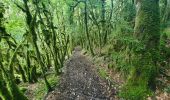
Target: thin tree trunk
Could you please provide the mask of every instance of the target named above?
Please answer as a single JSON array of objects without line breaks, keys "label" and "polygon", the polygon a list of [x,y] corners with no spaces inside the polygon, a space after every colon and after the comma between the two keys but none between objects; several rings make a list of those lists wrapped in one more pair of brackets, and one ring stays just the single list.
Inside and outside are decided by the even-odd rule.
[{"label": "thin tree trunk", "polygon": [[37,35],[35,31],[35,24],[36,18],[36,13],[34,17],[34,19],[32,16],[30,12],[30,10],[27,3],[29,2],[27,0],[23,0],[25,9],[26,17],[27,24],[29,29],[29,33],[30,33],[32,37],[33,47],[35,48],[36,54],[38,61],[38,62],[40,65],[44,80],[48,91],[51,91],[52,89],[50,85],[47,80],[45,73],[44,66],[45,68],[45,65],[42,60],[41,56],[37,43]]},{"label": "thin tree trunk", "polygon": [[85,29],[87,37],[90,50],[91,54],[94,55],[94,54],[92,46],[90,39],[90,37],[88,27],[88,21],[87,8],[87,0],[83,3],[85,3],[85,9],[84,7],[85,13],[85,18],[84,16],[85,25]]}]

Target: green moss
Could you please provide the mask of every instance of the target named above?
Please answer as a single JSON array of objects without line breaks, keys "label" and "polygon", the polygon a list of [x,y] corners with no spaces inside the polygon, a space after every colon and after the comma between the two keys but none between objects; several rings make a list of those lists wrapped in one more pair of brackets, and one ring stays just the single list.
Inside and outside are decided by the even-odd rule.
[{"label": "green moss", "polygon": [[156,76],[158,73],[158,67],[157,63],[159,60],[159,52],[160,32],[159,4],[158,0],[141,0],[137,2],[137,12],[135,26],[135,36],[139,41],[140,43],[144,45],[144,47],[136,51],[137,50],[134,50],[135,56],[135,58],[133,62],[133,66],[135,66],[131,69],[131,73],[129,76],[127,83],[122,89],[122,93],[121,93],[124,98],[131,100],[145,100],[147,96],[152,92],[150,91],[155,91],[156,87],[156,81],[155,83]]},{"label": "green moss", "polygon": [[0,78],[0,88],[1,86],[0,91],[0,96],[2,99],[3,100],[12,100],[12,98],[11,94],[6,86],[5,82],[2,78],[1,76]]},{"label": "green moss", "polygon": [[27,91],[27,87],[20,87],[19,90],[20,88],[21,92],[25,93]]},{"label": "green moss", "polygon": [[151,94],[152,93],[150,88],[149,85],[149,81],[153,79],[151,79],[152,77],[152,73],[155,73],[155,71],[153,71],[152,65],[141,65],[143,66],[134,67],[131,71],[131,73],[126,84],[127,85],[123,85],[125,86],[123,87],[121,92],[120,95],[121,96],[129,100],[145,100],[147,96]]},{"label": "green moss", "polygon": [[8,87],[12,94],[13,98],[13,100],[28,100],[26,96],[24,96],[24,95],[18,87],[13,81],[9,81],[11,82],[8,82]]}]

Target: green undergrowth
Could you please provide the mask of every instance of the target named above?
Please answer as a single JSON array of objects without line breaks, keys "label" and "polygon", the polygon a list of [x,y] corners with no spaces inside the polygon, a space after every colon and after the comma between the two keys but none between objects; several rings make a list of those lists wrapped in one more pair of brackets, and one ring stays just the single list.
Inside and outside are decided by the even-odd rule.
[{"label": "green undergrowth", "polygon": [[[33,97],[37,99],[35,100],[42,100],[46,94],[47,93],[46,90],[47,92],[44,81],[42,80],[41,79],[39,83],[38,81],[38,84],[37,88],[34,92],[35,96]],[[57,86],[59,79],[60,78],[58,78],[54,75],[51,75],[47,76],[48,81],[53,88],[56,86]]]},{"label": "green undergrowth", "polygon": [[[43,99],[47,93],[47,90],[45,89],[47,89],[43,80],[42,79],[38,79],[40,80],[36,83],[32,84],[24,83],[26,84],[21,84],[20,88],[24,93],[25,91],[26,96],[29,98],[30,97],[34,100],[43,100]],[[49,74],[47,77],[48,81],[53,88],[53,89],[57,86],[59,81],[59,77],[58,77],[53,74]],[[30,85],[35,85],[32,87],[35,87],[35,89],[31,89],[27,87]],[[28,92],[30,93],[27,93]]]},{"label": "green undergrowth", "polygon": [[[102,78],[109,79],[109,77],[106,70],[104,69],[112,69],[120,73],[121,73],[122,76],[121,77],[125,79],[126,82],[127,80],[126,84],[124,84],[121,90],[118,95],[121,98],[125,98],[128,100],[144,100],[150,95],[152,95],[152,93],[150,89],[148,89],[148,80],[151,80],[147,78],[150,77],[149,73],[151,73],[150,71],[150,67],[145,67],[149,69],[141,69],[143,68],[143,64],[139,65],[139,63],[137,63],[140,57],[137,57],[136,52],[137,52],[143,49],[143,45],[136,39],[133,38],[133,36],[120,35],[118,36],[114,36],[116,37],[112,39],[108,45],[106,45],[102,48],[101,53],[102,56],[100,56],[101,58],[103,57],[108,66],[104,66],[109,68],[99,68],[99,74]],[[140,66],[138,70],[142,73],[144,74],[141,74],[139,80],[138,79],[138,73],[132,73],[135,72],[139,72],[132,69],[135,69],[134,66]],[[131,81],[129,81],[128,82],[129,78],[131,77],[134,78],[135,75],[136,77],[136,79],[131,79]],[[146,66],[148,66],[150,60],[146,61],[148,62]],[[139,81],[137,82],[133,82],[133,80],[137,80]],[[144,62],[146,62],[145,59]],[[147,72],[145,73],[142,72]],[[111,44],[112,42],[112,46]],[[145,78],[147,79],[144,79]]]},{"label": "green undergrowth", "polygon": [[[156,85],[157,87],[157,80],[153,80],[154,78],[158,76],[159,76],[159,70],[165,70],[169,69],[169,65],[168,60],[170,53],[169,54],[169,49],[167,46],[167,42],[166,42],[170,37],[169,29],[166,29],[166,32],[167,38],[164,38],[163,33],[161,33],[160,47],[160,51],[151,52],[155,55],[152,57],[149,51],[147,54],[145,51],[144,55],[145,53],[144,59],[141,58],[140,52],[142,52],[145,48],[143,44],[139,41],[132,36],[134,35],[124,34],[120,34],[116,35],[110,39],[110,40],[100,51],[100,53],[95,52],[96,55],[93,57],[98,67],[98,72],[101,78],[108,79],[109,81],[110,77],[107,72],[107,68],[109,70],[113,70],[118,72],[122,75],[121,77],[125,79],[125,84],[121,87],[121,91],[119,92],[118,96],[122,98],[126,98],[126,100],[146,100],[147,97],[155,95],[153,91],[152,86],[154,87]],[[153,59],[157,59],[158,63],[159,63],[158,66],[152,65],[153,63]],[[167,87],[163,90],[168,93],[169,93],[170,89],[170,86],[165,86]],[[94,51],[99,51],[97,47]],[[153,68],[154,66],[159,68],[160,69]],[[105,63],[105,66],[101,65]],[[156,75],[154,73],[158,73]],[[135,81],[137,82],[133,82],[133,80]],[[163,55],[158,55],[161,54]],[[152,84],[147,84],[150,83]]]},{"label": "green undergrowth", "polygon": [[109,41],[107,45],[102,48],[101,52],[104,57],[109,61],[106,62],[109,62],[109,66],[108,67],[115,70],[119,72],[123,75],[124,78],[127,78],[130,73],[131,70],[134,62],[135,56],[133,53],[134,51],[134,49],[138,49],[142,48],[142,46],[137,39],[134,39],[134,37],[128,34],[124,35],[125,34],[116,36]]},{"label": "green undergrowth", "polygon": [[[152,78],[149,78],[153,76],[151,75],[153,71],[151,70],[153,69],[152,66],[146,65],[147,66],[143,65],[143,66],[139,66],[141,67],[131,69],[131,73],[128,78],[127,81],[122,88],[120,93],[119,96],[127,99],[128,100],[147,100],[145,99],[149,96],[152,96],[153,93],[149,87],[149,84],[148,84],[150,80],[151,82]],[[143,67],[144,66],[146,67]],[[153,82],[154,84],[154,81]]]},{"label": "green undergrowth", "polygon": [[100,76],[101,77],[107,79],[109,77],[105,69],[101,68],[100,69],[99,67],[98,72]]},{"label": "green undergrowth", "polygon": [[136,85],[128,85],[130,86],[125,86],[127,87],[123,89],[126,91],[129,91],[127,92],[122,91],[119,95],[119,96],[124,98],[125,96],[126,100],[146,100],[147,98],[147,96],[152,95],[152,92],[149,90],[147,88],[144,84],[144,86],[142,85],[138,86],[140,85],[134,86]]},{"label": "green undergrowth", "polygon": [[170,38],[170,26],[166,28],[165,28],[163,32],[167,34],[165,35],[169,36],[167,37]]},{"label": "green undergrowth", "polygon": [[[98,68],[98,73],[101,78],[106,80],[108,83],[112,88],[117,87],[118,89],[119,86],[120,85],[114,82],[114,81],[109,74],[108,74],[106,69],[102,68]],[[117,89],[116,91],[118,91]]]}]

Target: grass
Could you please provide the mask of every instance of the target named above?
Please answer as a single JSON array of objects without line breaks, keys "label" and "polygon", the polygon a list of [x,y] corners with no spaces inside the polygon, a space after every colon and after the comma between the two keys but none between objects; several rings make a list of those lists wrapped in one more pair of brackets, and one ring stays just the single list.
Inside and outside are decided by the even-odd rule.
[{"label": "grass", "polygon": [[99,68],[99,72],[98,70],[100,76],[105,79],[108,77],[106,70],[105,70],[101,68]]},{"label": "grass", "polygon": [[170,38],[170,27],[169,27],[165,29],[164,32],[165,33],[167,34],[168,38]]},{"label": "grass", "polygon": [[[46,94],[47,93],[46,90],[47,92],[45,84],[43,80],[41,80],[37,83],[37,87],[35,91],[34,92],[35,95],[34,96],[35,99],[38,100],[42,100]],[[54,75],[48,75],[47,77],[48,81],[52,87],[53,87],[57,86],[59,79],[59,78]]]},{"label": "grass", "polygon": [[[47,94],[47,90],[43,79],[39,79],[39,81],[37,83],[31,84],[32,85],[36,88],[34,89],[32,89],[29,87],[30,85],[29,83],[25,83],[20,85],[20,89],[24,92],[27,93],[25,92],[30,92],[26,95],[29,99],[34,100],[43,100],[46,94]],[[56,74],[49,74],[47,77],[48,81],[53,88],[54,88],[58,85],[59,79],[60,78],[54,75]],[[30,90],[32,91],[29,91]]]}]

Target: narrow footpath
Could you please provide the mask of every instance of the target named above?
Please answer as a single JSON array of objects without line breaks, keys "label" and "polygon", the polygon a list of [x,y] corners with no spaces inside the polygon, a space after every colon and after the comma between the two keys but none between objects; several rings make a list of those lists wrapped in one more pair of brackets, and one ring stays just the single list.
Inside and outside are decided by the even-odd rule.
[{"label": "narrow footpath", "polygon": [[60,80],[59,85],[55,90],[48,94],[48,96],[44,99],[49,100],[115,100],[114,97],[115,93],[114,89],[111,89],[111,88],[107,82],[107,81],[104,80],[100,78],[101,77],[97,74],[97,70],[90,59],[81,53],[81,50],[78,46],[74,51],[72,57],[67,61],[64,69],[64,73],[61,75],[61,79]]}]

